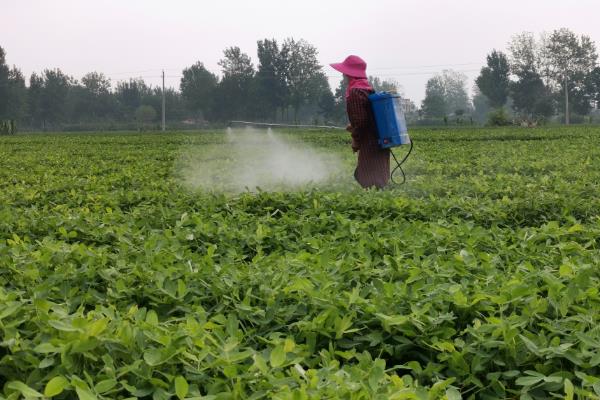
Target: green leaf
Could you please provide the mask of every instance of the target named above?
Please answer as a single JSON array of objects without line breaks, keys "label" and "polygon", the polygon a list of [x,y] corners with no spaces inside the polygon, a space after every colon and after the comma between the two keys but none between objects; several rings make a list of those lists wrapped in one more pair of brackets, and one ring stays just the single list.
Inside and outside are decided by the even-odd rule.
[{"label": "green leaf", "polygon": [[97,383],[94,388],[96,392],[102,394],[107,392],[114,388],[117,384],[118,382],[114,379],[107,379]]},{"label": "green leaf", "polygon": [[536,384],[544,380],[544,377],[531,376],[527,376],[525,377],[521,377],[516,380],[515,383],[520,386],[531,386]]},{"label": "green leaf", "polygon": [[564,383],[565,399],[566,400],[573,400],[574,398],[574,387],[572,383],[569,379],[565,379]]},{"label": "green leaf", "polygon": [[270,355],[270,363],[273,368],[277,368],[283,365],[286,360],[286,354],[283,346],[279,345],[272,349]]},{"label": "green leaf", "polygon": [[21,393],[23,396],[28,397],[43,397],[43,395],[35,390],[31,388],[24,383],[20,381],[12,381],[8,383],[7,383],[6,387],[9,389],[15,390]]},{"label": "green leaf", "polygon": [[459,391],[456,389],[452,387],[451,387],[446,390],[446,396],[448,400],[462,400],[462,397]]},{"label": "green leaf", "polygon": [[453,294],[453,303],[459,306],[466,306],[468,302],[468,300],[467,298],[461,290],[457,291]]},{"label": "green leaf", "polygon": [[268,367],[264,358],[259,354],[254,354],[253,358],[254,362],[254,366],[261,372],[266,375],[268,371]]},{"label": "green leaf", "polygon": [[158,325],[159,321],[157,313],[153,310],[149,310],[146,315],[146,322],[151,325],[156,326]]},{"label": "green leaf", "polygon": [[44,391],[44,396],[48,397],[52,397],[57,395],[63,392],[63,390],[69,386],[69,381],[65,378],[61,376],[56,376],[49,381],[46,385]]},{"label": "green leaf", "polygon": [[42,343],[34,348],[33,350],[38,353],[45,354],[52,353],[56,353],[60,352],[60,348],[56,347],[49,343]]},{"label": "green leaf", "polygon": [[51,357],[47,357],[40,362],[38,366],[39,369],[43,369],[48,367],[54,365],[55,360]]},{"label": "green leaf", "polygon": [[19,309],[21,308],[22,304],[23,303],[18,302],[14,302],[6,303],[2,305],[2,308],[0,312],[0,320],[7,317],[11,315]]},{"label": "green leaf", "polygon": [[145,362],[150,366],[156,366],[162,363],[163,361],[163,355],[161,350],[159,349],[151,349],[144,352],[144,353],[143,357]]},{"label": "green leaf", "polygon": [[81,385],[76,387],[75,389],[78,396],[79,400],[97,400],[97,397],[93,394],[89,388],[85,387],[82,387]]},{"label": "green leaf", "polygon": [[189,387],[188,383],[185,378],[181,376],[177,376],[175,379],[175,390],[177,397],[181,400],[183,400],[188,393]]}]

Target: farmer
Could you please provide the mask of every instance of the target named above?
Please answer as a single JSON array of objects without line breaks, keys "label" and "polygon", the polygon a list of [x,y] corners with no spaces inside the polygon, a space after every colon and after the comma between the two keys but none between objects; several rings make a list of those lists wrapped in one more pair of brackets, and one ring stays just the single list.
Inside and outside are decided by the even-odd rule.
[{"label": "farmer", "polygon": [[374,117],[368,97],[374,91],[367,79],[366,70],[366,62],[356,55],[350,55],[341,63],[329,64],[336,70],[343,73],[347,88],[345,96],[349,123],[346,129],[352,134],[352,148],[354,152],[358,152],[358,162],[353,176],[363,188],[375,187],[381,189],[387,185],[390,177],[390,149],[383,149],[379,147]]}]

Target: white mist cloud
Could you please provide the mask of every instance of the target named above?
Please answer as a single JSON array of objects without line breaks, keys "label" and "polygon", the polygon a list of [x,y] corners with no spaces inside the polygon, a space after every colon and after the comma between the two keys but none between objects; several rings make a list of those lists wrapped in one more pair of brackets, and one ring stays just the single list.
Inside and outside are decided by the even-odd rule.
[{"label": "white mist cloud", "polygon": [[176,171],[185,186],[193,190],[221,191],[232,192],[263,190],[291,190],[306,186],[314,186],[331,181],[335,177],[344,173],[343,163],[335,154],[314,148],[294,140],[290,136],[279,135],[267,130],[246,129],[237,130],[228,129],[223,143],[192,147],[182,150],[181,155],[176,164]]}]

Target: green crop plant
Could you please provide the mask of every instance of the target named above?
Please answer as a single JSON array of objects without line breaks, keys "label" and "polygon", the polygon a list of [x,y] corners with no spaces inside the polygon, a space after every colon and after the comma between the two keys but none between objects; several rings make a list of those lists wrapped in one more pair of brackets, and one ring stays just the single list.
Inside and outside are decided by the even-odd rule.
[{"label": "green crop plant", "polygon": [[193,190],[183,184],[182,170],[177,167],[182,153],[191,151],[227,162],[228,145],[222,133],[18,135],[0,139],[0,398],[159,399],[518,399],[596,399],[600,397],[600,129],[569,128],[414,131],[415,151],[406,164],[407,184],[382,191],[363,191],[352,181],[353,156],[346,135],[314,132],[287,133],[313,146],[338,154],[349,172],[325,184],[282,190],[230,192],[216,184],[213,190]]}]

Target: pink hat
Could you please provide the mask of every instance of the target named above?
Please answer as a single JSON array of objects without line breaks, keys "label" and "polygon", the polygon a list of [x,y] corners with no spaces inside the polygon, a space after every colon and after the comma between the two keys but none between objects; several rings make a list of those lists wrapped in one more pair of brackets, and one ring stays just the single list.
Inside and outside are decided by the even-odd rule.
[{"label": "pink hat", "polygon": [[341,63],[334,63],[329,65],[332,67],[342,73],[352,77],[359,78],[367,78],[366,71],[367,64],[364,60],[359,57],[354,55],[350,55]]}]

